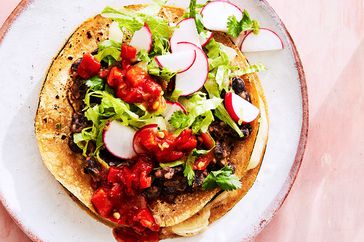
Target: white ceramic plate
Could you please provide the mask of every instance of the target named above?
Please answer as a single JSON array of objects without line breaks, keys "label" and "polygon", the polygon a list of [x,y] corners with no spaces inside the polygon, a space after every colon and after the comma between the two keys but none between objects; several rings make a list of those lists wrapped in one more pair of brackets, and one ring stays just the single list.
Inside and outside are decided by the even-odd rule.
[{"label": "white ceramic plate", "polygon": [[[67,242],[80,241],[97,242],[114,240],[110,229],[92,218],[75,203],[55,180],[42,163],[35,139],[33,126],[40,89],[47,70],[51,61],[77,26],[85,20],[101,11],[106,5],[117,6],[148,1],[121,1],[105,0],[101,1],[81,0],[34,0],[29,2],[24,0],[0,31],[0,80],[0,115],[0,196],[5,206],[24,231],[34,240]],[[292,40],[281,21],[264,0],[233,1],[242,8],[246,8],[253,18],[258,19],[262,26],[275,30],[283,40],[286,48],[282,51],[247,55],[251,63],[262,62],[268,67],[268,71],[260,74],[269,106],[270,124],[269,140],[264,161],[255,184],[245,197],[225,216],[211,225],[205,233],[189,239],[191,241],[240,241],[253,237],[268,223],[287,195],[298,171],[304,150],[307,133],[307,96],[302,66]]]}]

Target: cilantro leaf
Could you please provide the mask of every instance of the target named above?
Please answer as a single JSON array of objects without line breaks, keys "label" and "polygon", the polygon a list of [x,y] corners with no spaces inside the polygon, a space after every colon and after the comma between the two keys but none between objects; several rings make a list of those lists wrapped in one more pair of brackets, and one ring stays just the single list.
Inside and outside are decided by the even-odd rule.
[{"label": "cilantro leaf", "polygon": [[188,115],[185,114],[181,111],[177,111],[175,112],[174,112],[169,121],[169,122],[173,127],[177,129],[181,129],[185,128],[189,126],[190,119]]},{"label": "cilantro leaf", "polygon": [[212,189],[216,187],[220,187],[223,190],[233,190],[241,188],[242,184],[238,178],[234,173],[233,175],[233,170],[229,167],[225,167],[220,170],[210,172],[208,176],[205,179],[202,186],[203,190]]},{"label": "cilantro leaf", "polygon": [[191,154],[190,154],[187,159],[184,170],[184,175],[187,179],[189,185],[190,187],[193,183],[195,176],[195,174],[193,168],[194,163],[195,159],[195,157]]},{"label": "cilantro leaf", "polygon": [[258,34],[259,32],[259,24],[256,20],[252,20],[250,17],[249,13],[245,10],[244,9],[242,18],[239,22],[237,19],[234,15],[230,16],[229,15],[227,26],[228,28],[228,32],[227,32],[230,36],[235,37],[235,38],[239,36],[241,32],[245,31],[249,31],[251,30],[255,33],[253,34]]},{"label": "cilantro leaf", "polygon": [[235,190],[241,188],[242,185],[241,182],[236,175],[232,174],[234,175],[226,176],[219,176],[216,178],[216,182],[219,187],[223,190]]},{"label": "cilantro leaf", "polygon": [[228,21],[227,26],[228,26],[228,30],[227,32],[230,36],[235,37],[239,36],[242,31],[242,27],[240,23],[234,15],[228,17]]},{"label": "cilantro leaf", "polygon": [[97,76],[95,76],[86,81],[86,86],[90,88],[89,89],[96,91],[97,90],[102,90],[104,87],[104,83],[103,79]]}]

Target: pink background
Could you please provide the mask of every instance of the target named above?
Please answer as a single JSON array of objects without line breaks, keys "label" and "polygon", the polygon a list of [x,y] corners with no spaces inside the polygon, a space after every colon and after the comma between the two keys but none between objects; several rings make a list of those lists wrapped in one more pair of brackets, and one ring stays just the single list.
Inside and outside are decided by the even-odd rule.
[{"label": "pink background", "polygon": [[[305,69],[308,87],[310,110],[310,130],[307,148],[301,168],[296,181],[287,199],[272,221],[255,240],[260,242],[267,241],[291,242],[312,241],[328,242],[337,241],[364,241],[364,133],[364,6],[364,0],[269,0],[271,4],[285,23],[297,45]],[[22,231],[18,228],[0,204],[0,241],[8,242],[29,241]],[[15,7],[19,0],[0,0],[0,26]]]}]

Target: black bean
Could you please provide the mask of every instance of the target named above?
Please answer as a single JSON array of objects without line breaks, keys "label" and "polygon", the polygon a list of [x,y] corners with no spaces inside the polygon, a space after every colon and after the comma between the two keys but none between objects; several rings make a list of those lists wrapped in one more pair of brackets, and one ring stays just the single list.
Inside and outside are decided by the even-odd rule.
[{"label": "black bean", "polygon": [[245,84],[243,79],[239,77],[234,77],[232,80],[232,87],[235,93],[241,97],[249,102],[251,102],[251,99],[249,93],[247,92]]},{"label": "black bean", "polygon": [[71,68],[72,71],[77,71],[78,67],[80,64],[82,60],[82,58],[77,59],[72,65]]},{"label": "black bean", "polygon": [[239,77],[233,77],[232,80],[232,87],[235,93],[239,95],[241,92],[246,91],[245,84],[243,79]]}]

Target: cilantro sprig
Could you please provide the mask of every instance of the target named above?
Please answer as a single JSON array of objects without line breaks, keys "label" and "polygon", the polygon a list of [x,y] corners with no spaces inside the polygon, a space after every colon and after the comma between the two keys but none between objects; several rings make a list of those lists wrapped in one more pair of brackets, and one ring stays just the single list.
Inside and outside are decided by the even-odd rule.
[{"label": "cilantro sprig", "polygon": [[188,157],[186,162],[185,164],[184,173],[183,171],[185,178],[186,176],[189,186],[191,186],[192,185],[195,177],[195,173],[193,169],[194,162],[196,158],[193,154],[192,152]]},{"label": "cilantro sprig", "polygon": [[231,36],[235,38],[239,36],[241,32],[246,31],[252,30],[255,34],[259,34],[259,29],[260,27],[258,21],[254,20],[251,19],[249,13],[245,10],[244,9],[242,18],[239,22],[236,17],[233,15],[228,18],[228,24],[227,22],[228,31],[227,33]]},{"label": "cilantro sprig", "polygon": [[203,183],[202,188],[203,190],[212,189],[216,187],[220,187],[223,190],[233,190],[241,188],[242,185],[238,177],[234,174],[233,175],[233,171],[231,167],[226,166],[220,170],[216,171],[212,171],[205,179]]}]

